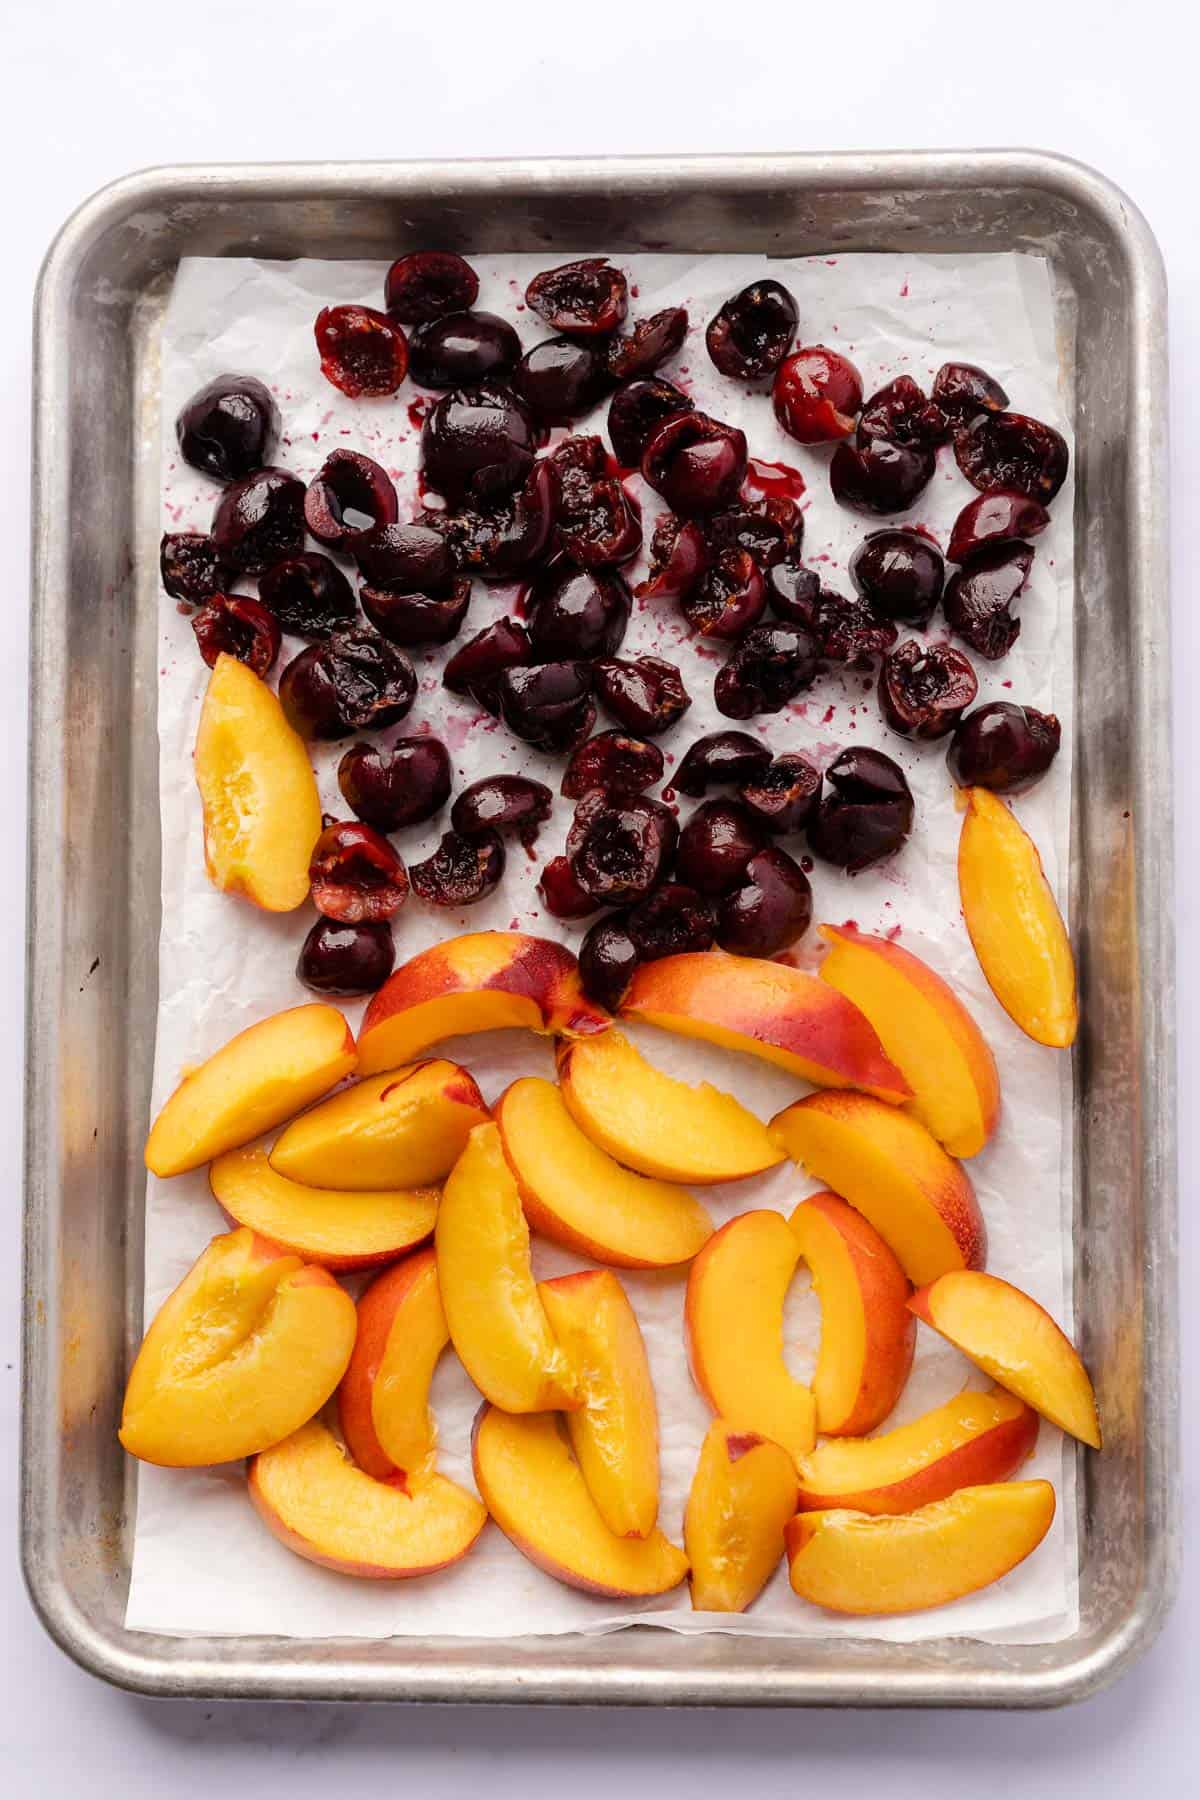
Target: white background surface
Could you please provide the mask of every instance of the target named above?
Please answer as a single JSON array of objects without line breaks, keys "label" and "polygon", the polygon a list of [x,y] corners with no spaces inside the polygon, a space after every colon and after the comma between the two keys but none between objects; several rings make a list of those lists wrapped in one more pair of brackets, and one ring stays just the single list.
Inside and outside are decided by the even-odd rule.
[{"label": "white background surface", "polygon": [[[0,133],[5,202],[0,219],[0,574],[8,632],[0,659],[0,760],[7,782],[8,879],[0,884],[3,1205],[7,1224],[0,1305],[0,1788],[6,1796],[201,1796],[251,1783],[262,1800],[379,1785],[441,1799],[568,1790],[579,1800],[617,1789],[669,1799],[749,1788],[762,1800],[835,1786],[855,1795],[883,1786],[892,1800],[1026,1789],[1040,1800],[1153,1791],[1168,1800],[1193,1790],[1200,1739],[1200,1575],[1186,1567],[1184,1593],[1158,1645],[1119,1686],[1083,1708],[1055,1715],[625,1714],[256,1708],[150,1703],[111,1692],[73,1669],[39,1632],[21,1589],[15,1552],[23,799],[30,296],[37,266],[52,232],[78,199],[134,166],[173,160],[710,151],[1026,144],[1070,153],[1105,170],[1141,204],[1165,251],[1172,288],[1177,733],[1184,1295],[1200,1273],[1187,1202],[1197,1126],[1186,1100],[1196,1080],[1200,1032],[1189,996],[1199,966],[1190,937],[1198,907],[1200,722],[1190,686],[1200,672],[1199,593],[1186,530],[1200,473],[1196,407],[1200,257],[1194,218],[1194,63],[1183,15],[1175,6],[1012,0],[998,8],[860,0],[849,14],[763,0],[754,8],[643,4],[625,11],[549,6],[537,20],[473,0],[411,10],[398,1],[234,0],[96,8],[82,0],[40,0],[5,10],[1,56],[6,78]],[[1185,1525],[1197,1516],[1194,1458],[1185,1439]],[[1185,1360],[1194,1342],[1194,1307],[1185,1304]]]}]

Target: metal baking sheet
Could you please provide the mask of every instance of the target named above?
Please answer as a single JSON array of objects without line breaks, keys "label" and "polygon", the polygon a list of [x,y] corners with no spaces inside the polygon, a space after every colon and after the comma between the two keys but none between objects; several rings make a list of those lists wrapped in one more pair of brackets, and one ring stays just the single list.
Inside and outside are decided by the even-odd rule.
[{"label": "metal baking sheet", "polygon": [[[1032,153],[984,153],[198,168],[149,171],[106,188],[67,223],[48,256],[38,294],[36,348],[26,1262],[22,1532],[26,1579],[45,1626],[77,1661],[103,1677],[146,1692],[226,1697],[730,1704],[1047,1705],[1091,1693],[1149,1643],[1173,1594],[1177,1559],[1174,1082],[1165,487],[1165,297],[1158,249],[1134,207],[1099,175],[1064,160]],[[1072,899],[1086,1023],[1076,1054],[1077,1318],[1110,1433],[1105,1455],[1080,1461],[1081,1621],[1077,1635],[1051,1645],[671,1638],[636,1629],[603,1638],[376,1641],[181,1638],[125,1631],[133,1482],[114,1435],[125,1366],[141,1332],[141,1146],[152,1061],[159,906],[154,626],[158,605],[157,341],[170,276],[181,255],[387,257],[416,244],[545,252],[583,241],[630,249],[805,255],[827,250],[1030,251],[1051,258],[1076,385],[1076,680],[1082,731],[1075,752]]]}]

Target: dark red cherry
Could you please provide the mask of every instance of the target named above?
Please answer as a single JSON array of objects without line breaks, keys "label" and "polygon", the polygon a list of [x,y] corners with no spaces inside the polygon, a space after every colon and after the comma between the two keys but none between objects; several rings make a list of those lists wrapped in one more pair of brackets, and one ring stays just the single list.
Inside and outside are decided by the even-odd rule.
[{"label": "dark red cherry", "polygon": [[664,804],[644,796],[616,798],[592,791],[578,803],[566,843],[566,857],[579,884],[598,904],[610,906],[629,904],[646,896],[665,875],[680,835],[674,814]]},{"label": "dark red cherry", "polygon": [[351,625],[356,615],[355,596],[347,578],[328,556],[314,552],[303,552],[273,564],[259,579],[259,592],[263,603],[270,608],[286,632],[310,638],[320,638]]},{"label": "dark red cherry", "polygon": [[818,644],[802,625],[760,625],[747,632],[717,676],[713,689],[717,710],[729,718],[744,719],[761,712],[778,712],[812,684],[818,667]]},{"label": "dark red cherry", "polygon": [[438,593],[450,588],[456,573],[455,561],[446,535],[421,522],[384,524],[350,546],[359,571],[370,585],[403,593]]},{"label": "dark red cherry", "polygon": [[719,946],[727,952],[761,958],[773,957],[803,936],[812,922],[813,898],[808,877],[794,859],[772,844],[749,859],[741,883],[718,902],[716,936]]},{"label": "dark red cherry", "polygon": [[641,462],[641,473],[648,484],[661,494],[673,511],[684,514],[709,513],[734,502],[746,473],[748,454],[745,433],[705,414],[693,411],[665,419],[646,441]]},{"label": "dark red cherry", "polygon": [[879,701],[890,727],[902,735],[932,741],[950,733],[977,696],[978,682],[969,660],[959,651],[945,644],[924,645],[917,639],[908,639],[884,658],[879,677]]},{"label": "dark red cherry", "polygon": [[948,624],[975,652],[988,660],[997,660],[1006,654],[1020,633],[1020,622],[1009,610],[1024,591],[1034,559],[1034,548],[1020,543],[982,551],[952,577],[945,590],[943,612]]},{"label": "dark red cherry", "polygon": [[432,250],[407,253],[392,263],[385,281],[385,306],[389,315],[403,324],[419,325],[449,313],[461,312],[472,307],[478,294],[479,282],[476,273],[461,256],[453,252]]},{"label": "dark red cherry", "polygon": [[640,510],[635,510],[620,481],[608,474],[608,456],[599,437],[571,437],[555,448],[551,458],[559,488],[557,519],[559,544],[569,558],[582,567],[596,569],[630,560],[640,550],[642,538]]},{"label": "dark red cherry", "polygon": [[665,513],[660,518],[651,537],[649,576],[634,590],[639,598],[671,600],[680,600],[690,593],[708,565],[710,554],[703,529],[696,521],[681,520],[671,513]]},{"label": "dark red cherry", "polygon": [[274,614],[257,600],[247,595],[216,593],[192,617],[190,622],[203,660],[211,669],[221,654],[229,654],[246,664],[259,678],[265,678],[275,661],[281,645],[281,628]]},{"label": "dark red cherry", "polygon": [[675,867],[681,879],[704,895],[715,896],[729,891],[740,883],[750,860],[767,842],[764,829],[745,807],[731,799],[717,798],[704,801],[691,815],[680,834]]},{"label": "dark red cherry", "polygon": [[444,834],[436,851],[424,860],[411,866],[409,873],[413,891],[423,901],[442,907],[459,908],[478,903],[493,893],[503,877],[506,859],[503,843],[495,831],[479,831],[469,839],[453,830]]},{"label": "dark red cherry", "polygon": [[490,830],[501,832],[511,830],[518,832],[525,847],[530,847],[536,838],[538,827],[550,817],[553,801],[552,790],[543,783],[518,775],[493,775],[482,778],[463,789],[455,799],[451,812],[451,823],[455,830],[468,837]]},{"label": "dark red cherry", "polygon": [[897,764],[883,753],[866,747],[843,751],[825,771],[827,790],[807,828],[808,846],[820,858],[854,873],[896,853],[911,832],[915,807],[907,781]]},{"label": "dark red cherry", "polygon": [[176,438],[184,461],[190,466],[222,482],[236,481],[269,464],[279,434],[279,411],[266,385],[255,377],[226,374],[217,377],[191,397],[176,418]]},{"label": "dark red cherry", "polygon": [[787,357],[777,369],[772,394],[774,413],[782,429],[799,442],[810,445],[846,438],[853,431],[863,396],[861,376],[850,360],[825,345],[803,347]]},{"label": "dark red cherry", "polygon": [[619,328],[626,317],[628,294],[626,277],[603,258],[591,258],[568,263],[540,273],[531,280],[525,291],[526,303],[556,332],[576,336],[608,335]]},{"label": "dark red cherry", "polygon": [[501,714],[509,728],[518,737],[540,749],[556,751],[571,750],[589,735],[595,721],[595,705],[591,697],[592,671],[585,661],[560,659],[532,667],[508,667],[499,676],[496,687]]},{"label": "dark red cherry", "polygon": [[852,663],[881,654],[895,643],[898,633],[895,625],[878,619],[870,607],[860,599],[851,599],[823,587],[818,596],[810,628],[819,643],[822,657],[829,661]]},{"label": "dark red cherry", "polygon": [[425,419],[422,436],[423,471],[428,484],[454,502],[462,500],[487,506],[522,485],[531,470],[536,442],[531,412],[510,389],[493,383],[474,388],[452,390],[441,397]]},{"label": "dark red cherry", "polygon": [[724,376],[741,381],[761,381],[773,375],[787,354],[797,330],[798,311],[794,296],[777,281],[766,279],[751,284],[725,302],[707,327],[706,344],[711,361]]},{"label": "dark red cherry", "polygon": [[541,459],[534,463],[520,491],[485,507],[466,506],[451,512],[426,512],[424,522],[444,535],[459,568],[487,579],[512,580],[524,574],[542,560],[551,544],[558,495],[557,480],[549,460]]},{"label": "dark red cherry", "polygon": [[949,438],[949,424],[940,407],[927,396],[911,376],[901,375],[879,390],[865,402],[857,427],[857,438],[860,445],[872,438],[884,438],[912,448],[934,450]]},{"label": "dark red cherry", "polygon": [[815,571],[790,558],[771,566],[767,572],[765,586],[766,596],[771,612],[778,618],[786,622],[811,627],[820,593],[820,579]]},{"label": "dark red cherry", "polygon": [[359,596],[366,616],[379,632],[393,643],[406,647],[424,644],[444,644],[453,639],[462,627],[471,600],[472,583],[469,577],[460,577],[446,593],[436,594],[397,592],[389,588],[378,588],[364,584],[360,589]]},{"label": "dark red cherry", "polygon": [[1055,716],[1005,701],[988,703],[962,719],[956,729],[946,758],[952,777],[960,786],[984,786],[997,793],[1018,794],[1028,791],[1042,778],[1057,755],[1061,739],[1061,724]]},{"label": "dark red cherry", "polygon": [[631,597],[627,585],[616,570],[586,570],[559,562],[536,577],[528,593],[529,636],[534,659],[545,662],[573,658],[589,659],[614,654],[622,643],[630,615]]},{"label": "dark red cherry", "polygon": [[305,739],[334,739],[399,721],[409,712],[416,694],[416,677],[409,659],[371,629],[359,628],[338,633],[302,651],[284,670],[279,682],[279,698],[292,727]]},{"label": "dark red cherry", "polygon": [[1014,412],[993,412],[981,414],[954,434],[954,452],[960,471],[979,490],[1007,489],[1049,505],[1064,483],[1069,465],[1069,449],[1060,432],[1040,421]]},{"label": "dark red cherry", "polygon": [[383,834],[364,822],[334,822],[324,828],[313,850],[308,870],[313,903],[322,914],[348,925],[393,918],[408,897],[409,881],[403,862]]},{"label": "dark red cherry", "polygon": [[522,625],[508,618],[500,618],[462,645],[448,661],[443,672],[443,685],[452,691],[473,698],[495,716],[499,714],[498,681],[505,670],[526,664],[531,660],[532,652],[528,635]]},{"label": "dark red cherry", "polygon": [[1050,514],[1040,502],[1018,493],[997,491],[983,493],[963,508],[953,526],[947,554],[950,561],[961,564],[967,562],[980,550],[1008,546],[1039,535],[1050,524]]},{"label": "dark red cherry", "polygon": [[227,588],[234,572],[225,568],[219,559],[214,541],[210,534],[196,532],[164,533],[160,546],[160,572],[163,586],[170,597],[196,606]]},{"label": "dark red cherry", "polygon": [[624,925],[636,947],[641,960],[652,961],[673,955],[701,952],[711,947],[714,939],[714,918],[711,903],[693,888],[681,883],[669,881],[659,886],[625,915]]},{"label": "dark red cherry", "polygon": [[750,554],[760,569],[768,570],[787,558],[798,559],[803,538],[804,518],[795,502],[785,497],[768,496],[758,501],[741,500],[737,505],[714,514],[704,521],[706,539],[712,550],[734,549]]},{"label": "dark red cherry", "polygon": [[579,884],[566,856],[556,856],[544,865],[538,884],[539,895],[547,911],[557,918],[575,922],[597,911],[596,903]]},{"label": "dark red cherry", "polygon": [[745,809],[763,829],[774,834],[785,834],[800,830],[815,810],[822,792],[822,777],[819,769],[800,753],[785,753],[777,757],[764,768],[753,773],[738,789],[738,797]]},{"label": "dark red cherry", "polygon": [[620,387],[610,403],[607,419],[610,441],[619,463],[626,469],[638,468],[647,443],[657,428],[666,420],[694,410],[694,403],[684,392],[669,382],[658,378],[636,380]]},{"label": "dark red cherry", "polygon": [[607,730],[590,738],[573,752],[562,780],[560,791],[565,797],[577,799],[594,789],[612,796],[629,796],[642,792],[660,780],[664,771],[664,755],[653,743],[617,730]]},{"label": "dark red cherry", "polygon": [[591,410],[608,390],[610,380],[603,353],[588,343],[560,336],[534,346],[523,355],[512,376],[512,386],[520,398],[541,418],[551,422],[565,422]]},{"label": "dark red cherry", "polygon": [[606,349],[607,370],[611,378],[620,381],[640,379],[651,375],[682,347],[688,328],[688,314],[685,308],[668,308],[635,323],[631,334],[609,340]]},{"label": "dark red cherry", "polygon": [[904,511],[911,507],[932,478],[936,465],[935,452],[901,445],[882,438],[869,438],[862,445],[842,443],[834,454],[829,468],[831,489],[837,502],[860,513],[883,515]]},{"label": "dark red cherry", "polygon": [[431,735],[396,739],[390,748],[358,741],[341,756],[337,772],[339,788],[353,813],[382,832],[391,832],[429,820],[444,806],[451,792],[451,764],[445,745]]},{"label": "dark red cherry", "polygon": [[665,660],[652,656],[643,656],[636,659],[609,659],[598,662],[595,667],[596,694],[604,708],[628,730],[643,736],[659,736],[676,723],[691,705],[678,668]]},{"label": "dark red cherry", "polygon": [[943,593],[944,565],[939,548],[918,532],[896,528],[887,528],[870,533],[852,554],[848,571],[858,592],[878,617],[925,628]]},{"label": "dark red cherry", "polygon": [[315,323],[314,332],[323,376],[350,398],[386,397],[394,393],[402,383],[408,370],[408,344],[404,332],[385,313],[360,305],[349,304],[323,308]]},{"label": "dark red cherry", "polygon": [[736,639],[757,623],[765,610],[766,597],[762,573],[753,558],[745,550],[725,549],[720,552],[681,604],[684,615],[692,629],[704,636],[720,639]]},{"label": "dark red cherry", "polygon": [[241,574],[257,575],[284,557],[300,552],[304,539],[304,484],[295,476],[279,467],[263,467],[232,483],[223,494],[215,510],[212,523],[212,539],[221,564]]},{"label": "dark red cherry", "polygon": [[319,918],[307,934],[298,959],[296,973],[301,983],[312,991],[325,995],[352,996],[376,991],[392,972],[395,953],[391,928],[387,921],[349,925],[327,918]]},{"label": "dark red cherry", "polygon": [[487,312],[460,311],[443,315],[420,325],[412,332],[409,344],[409,363],[412,379],[423,387],[438,389],[470,387],[486,381],[503,381],[515,369],[522,353],[519,337],[511,325],[498,316]]},{"label": "dark red cherry", "polygon": [[364,536],[398,520],[398,502],[394,486],[384,469],[370,458],[356,451],[337,449],[328,456],[306,490],[303,515],[309,532],[322,544],[351,553]]},{"label": "dark red cherry", "polygon": [[962,363],[946,363],[939,369],[933,383],[932,398],[946,416],[957,422],[967,422],[981,412],[999,412],[1008,406],[1008,396],[1000,384],[978,366]]},{"label": "dark red cherry", "polygon": [[707,735],[696,740],[688,749],[673,777],[671,786],[690,798],[701,798],[713,786],[736,786],[759,778],[771,763],[771,752],[762,742],[742,732],[731,730]]},{"label": "dark red cherry", "polygon": [[585,993],[597,1004],[615,1012],[623,1000],[641,959],[622,917],[610,917],[597,921],[584,936],[579,953],[580,977]]}]

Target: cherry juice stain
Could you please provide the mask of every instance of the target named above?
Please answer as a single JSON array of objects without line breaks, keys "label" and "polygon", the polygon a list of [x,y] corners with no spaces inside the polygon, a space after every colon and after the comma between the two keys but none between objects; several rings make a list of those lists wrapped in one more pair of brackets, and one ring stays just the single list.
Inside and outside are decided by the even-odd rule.
[{"label": "cherry juice stain", "polygon": [[748,461],[744,486],[765,497],[786,498],[798,502],[806,492],[806,483],[801,472],[788,464],[751,457]]}]

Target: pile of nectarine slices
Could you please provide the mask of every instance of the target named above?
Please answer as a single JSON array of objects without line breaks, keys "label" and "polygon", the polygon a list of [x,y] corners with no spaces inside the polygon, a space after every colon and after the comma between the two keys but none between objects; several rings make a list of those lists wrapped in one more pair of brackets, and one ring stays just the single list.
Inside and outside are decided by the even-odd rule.
[{"label": "pile of nectarine slices", "polygon": [[[750,1606],[786,1556],[795,1594],[834,1613],[888,1613],[937,1606],[1000,1578],[1040,1544],[1055,1514],[1049,1483],[1010,1480],[1035,1448],[1041,1416],[1099,1449],[1096,1397],[1074,1346],[1030,1295],[983,1271],[987,1233],[962,1157],[982,1151],[1000,1115],[996,1065],[977,1025],[947,983],[907,950],[848,926],[822,929],[830,948],[819,977],[721,952],[669,957],[640,969],[622,1016],[760,1057],[818,1087],[765,1122],[720,1088],[669,1076],[582,994],[574,957],[559,945],[500,931],[468,934],[411,959],[369,1004],[357,1045],[336,1008],[302,1005],[250,1026],[185,1076],[152,1125],[145,1162],[159,1176],[209,1166],[210,1191],[237,1228],[214,1239],[152,1321],[128,1380],[120,1437],[134,1456],[177,1467],[249,1458],[250,1497],[272,1530],[297,1555],[358,1577],[395,1579],[434,1572],[470,1552],[489,1515],[522,1554],[561,1581],[591,1593],[628,1599],[668,1593],[690,1574],[694,1608],[724,1614]],[[684,1336],[694,1382],[713,1411],[682,1520],[660,1521],[658,1404],[636,1310],[615,1268],[686,1278]],[[519,1078],[489,1107],[467,1068],[426,1052],[447,1036],[517,1025],[557,1040],[559,1081]],[[978,817],[995,842],[965,856],[1002,859],[979,875],[975,924],[998,993],[1016,966],[994,932],[994,882],[1023,883],[1035,932],[1052,941],[1027,853],[983,805]],[[443,1353],[455,1355],[483,1398],[471,1446],[479,1499],[440,1474],[430,1383]],[[919,1320],[956,1346],[993,1381],[888,1429],[911,1369]],[[733,1184],[790,1159],[826,1186],[790,1211],[744,1209],[719,1229],[684,1183]],[[811,1383],[796,1378],[785,1355],[784,1306],[802,1264],[820,1301],[821,1333]],[[1009,996],[1040,1029],[1063,1036],[1067,993],[1040,975]],[[602,1265],[538,1282],[531,1257],[531,1229]],[[371,1271],[356,1307],[335,1274]]]}]

